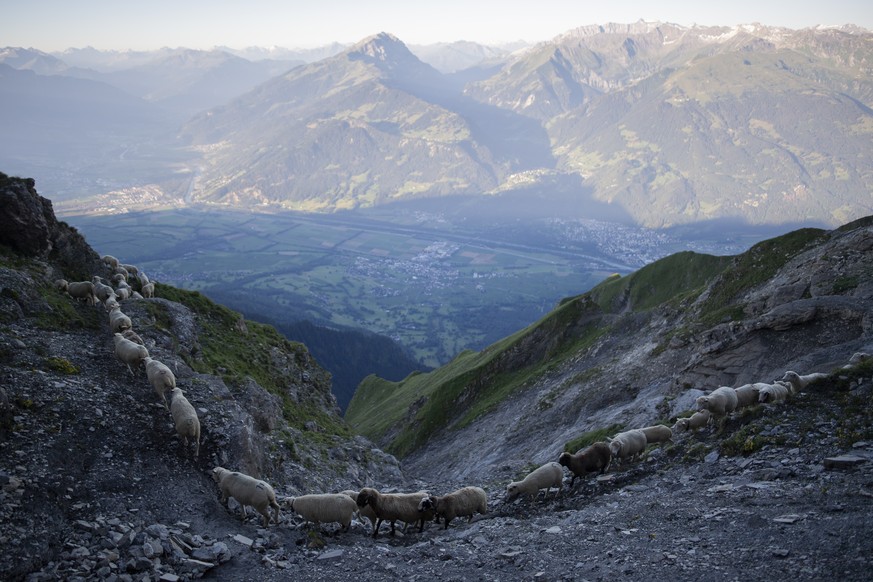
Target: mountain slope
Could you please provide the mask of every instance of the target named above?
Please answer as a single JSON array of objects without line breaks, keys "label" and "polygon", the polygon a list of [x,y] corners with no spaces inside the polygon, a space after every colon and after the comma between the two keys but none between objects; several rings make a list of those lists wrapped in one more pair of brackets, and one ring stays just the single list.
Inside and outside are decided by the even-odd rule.
[{"label": "mountain slope", "polygon": [[869,320],[873,299],[872,259],[873,219],[868,218],[832,232],[807,228],[764,242],[736,257],[713,257],[689,253],[670,256],[623,278],[613,277],[582,296],[571,298],[538,323],[478,353],[465,352],[445,367],[394,384],[372,377],[362,384],[345,414],[349,423],[404,459],[405,464],[426,477],[440,472],[460,480],[481,477],[486,466],[527,458],[539,463],[557,455],[566,443],[584,432],[616,425],[641,426],[689,410],[699,390],[771,379],[786,369],[826,371],[847,360],[855,351],[873,348],[873,332]]},{"label": "mountain slope", "polygon": [[[493,194],[524,188],[538,196],[552,197],[555,176],[574,176],[593,189],[595,201],[617,207],[640,225],[657,228],[725,218],[756,224],[795,222],[838,225],[873,212],[868,193],[873,185],[873,130],[872,33],[854,28],[792,30],[754,25],[738,27],[684,27],[670,24],[642,22],[578,28],[512,56],[500,68],[482,68],[449,77],[417,60],[398,39],[382,33],[341,54],[300,68],[262,86],[229,105],[198,117],[185,127],[184,135],[204,154],[204,181],[194,195],[195,201],[241,206],[264,205],[313,211],[330,211],[386,204],[412,197]],[[582,199],[582,213],[595,211]]]},{"label": "mountain slope", "polygon": [[434,103],[440,92],[439,73],[417,60],[398,39],[382,33],[337,56],[294,70],[222,108],[197,117],[184,128],[183,135],[209,152],[201,181],[202,189],[195,193],[196,200],[233,205],[272,204],[303,211],[367,206],[405,197],[480,191],[494,186],[504,171],[472,137],[473,129],[461,116]]}]

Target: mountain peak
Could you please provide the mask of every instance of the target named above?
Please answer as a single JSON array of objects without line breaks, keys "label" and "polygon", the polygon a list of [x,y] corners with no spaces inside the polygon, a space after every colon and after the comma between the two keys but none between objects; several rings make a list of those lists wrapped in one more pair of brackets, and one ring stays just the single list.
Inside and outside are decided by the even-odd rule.
[{"label": "mountain peak", "polygon": [[385,32],[382,32],[366,38],[353,46],[348,52],[350,58],[360,58],[367,61],[375,63],[390,63],[400,61],[406,61],[410,59],[418,60],[400,39],[393,35]]}]

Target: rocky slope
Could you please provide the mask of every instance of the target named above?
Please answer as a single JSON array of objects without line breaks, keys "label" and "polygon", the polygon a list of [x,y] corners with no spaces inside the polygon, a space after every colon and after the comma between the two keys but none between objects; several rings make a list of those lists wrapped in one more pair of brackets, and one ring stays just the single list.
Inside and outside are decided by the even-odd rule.
[{"label": "rocky slope", "polygon": [[[79,278],[106,269],[81,238],[64,223],[51,223],[37,244],[12,247],[8,237],[0,247],[0,553],[0,578],[11,580],[281,580],[510,579],[565,580],[586,579],[769,580],[776,578],[866,580],[873,542],[864,532],[873,517],[873,446],[871,399],[873,372],[868,363],[843,371],[786,406],[758,407],[719,428],[692,434],[576,487],[554,500],[501,502],[505,482],[527,469],[509,458],[490,464],[460,456],[474,441],[457,440],[454,451],[464,462],[479,463],[481,478],[463,474],[433,450],[429,471],[402,473],[396,461],[343,429],[327,389],[329,379],[303,348],[196,295],[161,286],[157,298],[122,302],[153,356],[173,364],[179,383],[197,409],[205,430],[199,460],[179,448],[170,420],[140,370],[133,375],[112,356],[111,338],[102,308],[75,303],[52,286],[54,278],[75,272],[60,259],[67,255],[81,259]],[[420,488],[442,493],[462,484],[480,484],[489,491],[489,512],[468,524],[459,518],[446,530],[435,527],[372,539],[368,526],[356,521],[349,532],[338,532],[335,523],[314,528],[284,510],[280,524],[264,529],[253,516],[240,522],[238,506],[222,507],[208,470],[218,463],[265,477],[281,496],[373,484],[383,488]],[[37,195],[31,182],[2,177],[0,209],[31,208],[35,212],[3,217],[4,225],[27,225],[51,215],[49,202]],[[813,366],[825,356],[796,353],[793,361]],[[845,247],[840,254],[846,266],[864,261]],[[704,374],[703,364],[693,361],[681,373]],[[529,465],[537,455],[516,452]],[[846,452],[848,459],[827,461]]]}]

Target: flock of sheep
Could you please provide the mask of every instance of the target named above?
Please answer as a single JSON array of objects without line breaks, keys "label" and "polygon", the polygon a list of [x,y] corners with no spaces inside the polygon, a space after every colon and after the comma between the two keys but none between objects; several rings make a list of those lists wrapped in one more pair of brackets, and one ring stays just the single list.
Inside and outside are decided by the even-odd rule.
[{"label": "flock of sheep", "polygon": [[[543,490],[545,500],[552,488],[556,488],[555,499],[562,492],[565,466],[570,471],[572,490],[576,480],[590,473],[606,473],[613,461],[637,459],[649,445],[672,441],[674,433],[697,430],[751,405],[783,403],[811,383],[829,377],[821,373],[802,375],[788,370],[781,379],[773,383],[752,383],[735,388],[724,386],[696,399],[696,412],[676,421],[672,428],[662,425],[626,430],[574,453],[563,452],[558,458],[539,467],[520,480],[507,484],[504,501],[509,502],[522,495],[534,500]],[[92,281],[76,282],[57,281],[58,288],[91,305],[102,303],[108,312],[110,328],[114,334],[116,357],[127,366],[131,373],[142,364],[149,382],[170,413],[178,434],[187,449],[189,438],[194,441],[196,458],[199,452],[200,424],[195,410],[176,385],[175,376],[168,366],[150,356],[141,338],[133,331],[131,321],[121,310],[119,302],[129,298],[154,297],[154,285],[145,274],[132,265],[120,264],[117,258],[107,255],[102,258],[114,271],[111,287],[95,276]],[[389,522],[394,536],[396,523],[417,524],[421,532],[428,521],[444,522],[445,529],[455,517],[467,517],[470,522],[474,515],[487,513],[487,494],[481,487],[467,486],[442,496],[433,495],[426,491],[411,493],[382,493],[370,487],[338,493],[310,494],[285,499],[283,504],[304,519],[315,524],[338,523],[347,532],[354,517],[366,518],[372,523],[373,537],[377,536],[382,522]],[[251,506],[262,516],[264,528],[271,522],[279,524],[280,506],[273,488],[263,480],[215,466],[212,476],[220,491],[223,505],[232,497],[241,505],[242,517],[247,519],[246,506]],[[871,356],[863,352],[853,355],[848,365],[855,365]],[[143,294],[133,290],[127,282],[134,277],[138,280]]]},{"label": "flock of sheep", "polygon": [[[592,472],[605,473],[614,460],[633,459],[640,456],[648,445],[672,441],[674,433],[697,430],[747,406],[784,402],[813,382],[826,378],[827,374],[817,373],[802,376],[789,370],[782,379],[771,384],[761,383],[748,384],[738,388],[720,387],[696,400],[697,410],[692,415],[678,419],[672,427],[657,425],[623,431],[604,441],[597,442],[573,454],[564,452],[554,461],[542,465],[520,480],[507,484],[504,501],[509,502],[522,495],[534,499],[544,490],[544,500],[554,487],[556,497],[562,492],[566,466],[571,476],[570,487],[572,491],[576,479]],[[442,496],[433,495],[426,491],[411,493],[382,493],[368,486],[359,491],[347,490],[340,493],[311,494],[287,498],[284,505],[306,520],[317,524],[338,522],[346,532],[354,517],[367,518],[372,525],[373,537],[377,536],[382,522],[390,523],[392,536],[397,522],[418,526],[421,532],[428,521],[444,522],[445,529],[455,517],[467,517],[469,522],[478,513],[487,513],[487,494],[481,487],[467,486]],[[218,467],[214,469],[213,476],[221,489],[223,502],[231,495],[244,506],[251,505],[263,516],[264,527],[268,526],[271,517],[268,510],[273,509],[273,522],[279,523],[279,504],[272,488],[262,481]],[[857,353],[849,363],[853,366],[869,355]]]},{"label": "flock of sheep", "polygon": [[[186,448],[190,446],[188,440],[193,440],[195,458],[199,455],[200,425],[196,411],[176,384],[176,379],[171,369],[161,361],[150,357],[142,339],[133,329],[130,317],[123,313],[120,302],[129,299],[154,298],[155,285],[144,272],[133,265],[121,264],[118,259],[106,254],[102,259],[112,271],[111,286],[98,276],[94,276],[91,281],[69,282],[61,278],[54,283],[59,290],[67,293],[76,300],[82,300],[92,306],[101,305],[107,310],[110,329],[114,335],[114,351],[116,358],[126,365],[131,374],[142,365],[145,369],[148,381],[161,399],[165,409],[170,413],[177,432]],[[138,283],[141,292],[134,290],[128,282],[135,279]],[[167,393],[171,397],[168,404]]]}]

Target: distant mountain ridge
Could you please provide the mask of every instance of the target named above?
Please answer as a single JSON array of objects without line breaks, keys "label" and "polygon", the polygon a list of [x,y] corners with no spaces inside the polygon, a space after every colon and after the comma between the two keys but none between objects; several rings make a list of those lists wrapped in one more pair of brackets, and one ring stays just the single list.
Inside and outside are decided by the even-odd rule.
[{"label": "distant mountain ridge", "polygon": [[[507,58],[498,72],[460,88],[412,55],[395,36],[379,34],[334,57],[307,65],[187,124],[184,135],[205,151],[202,188],[194,197],[202,202],[247,206],[262,205],[321,211],[371,206],[414,197],[494,193],[524,185],[548,193],[554,175],[577,175],[593,188],[596,200],[621,206],[640,225],[659,227],[729,217],[755,223],[816,220],[835,225],[873,210],[868,194],[873,178],[871,63],[873,34],[854,28],[793,30],[752,25],[743,27],[694,27],[645,22],[579,28]],[[244,111],[260,111],[254,127]]]}]

